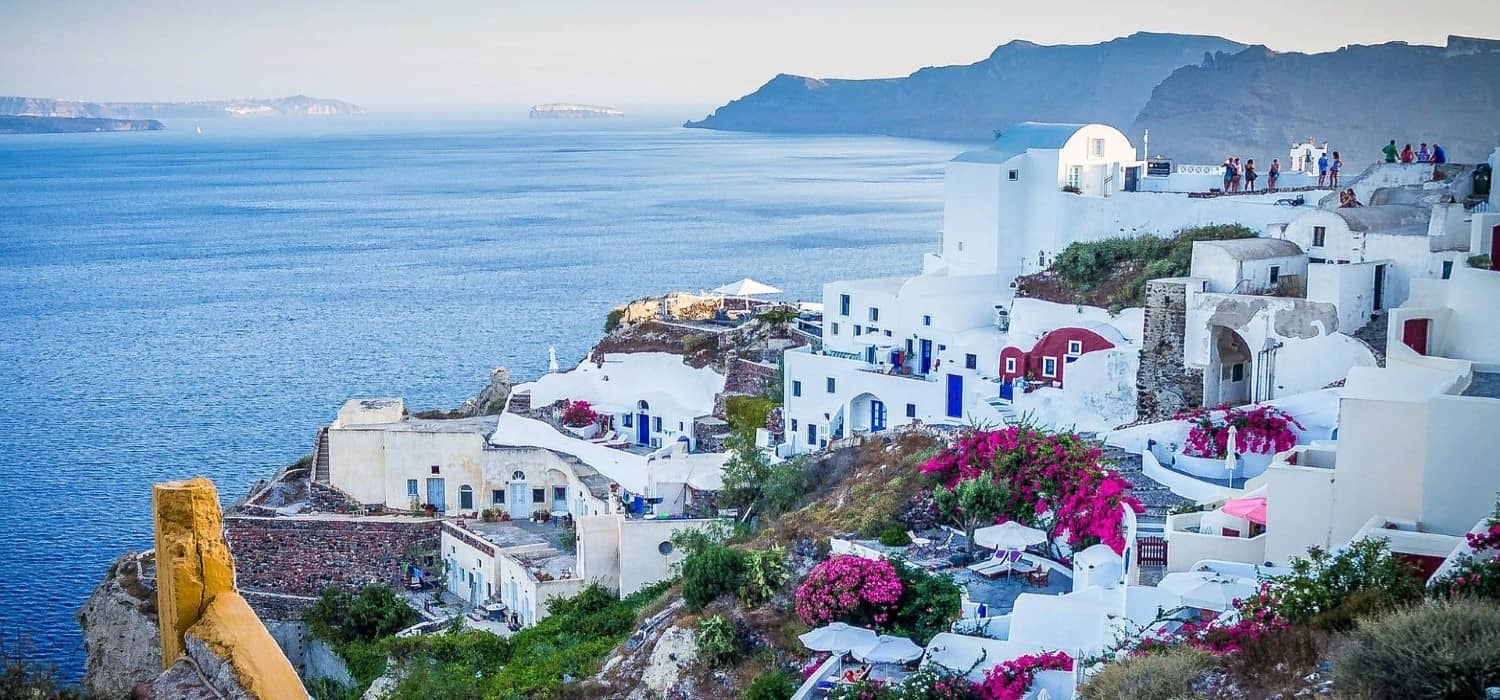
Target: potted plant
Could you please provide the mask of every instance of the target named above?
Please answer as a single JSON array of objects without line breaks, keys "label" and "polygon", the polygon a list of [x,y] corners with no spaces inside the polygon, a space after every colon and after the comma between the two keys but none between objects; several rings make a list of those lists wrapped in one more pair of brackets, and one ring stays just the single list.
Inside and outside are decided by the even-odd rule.
[{"label": "potted plant", "polygon": [[597,432],[600,416],[591,406],[588,401],[569,401],[562,412],[560,419],[563,426],[580,438],[587,439],[594,437]]}]

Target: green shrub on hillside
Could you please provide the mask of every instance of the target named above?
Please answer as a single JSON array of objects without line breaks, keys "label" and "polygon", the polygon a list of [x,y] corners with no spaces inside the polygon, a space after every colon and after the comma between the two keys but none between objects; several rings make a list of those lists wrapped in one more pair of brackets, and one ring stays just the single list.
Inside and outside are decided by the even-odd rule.
[{"label": "green shrub on hillside", "polygon": [[767,419],[771,411],[778,405],[777,401],[766,397],[749,395],[732,395],[725,398],[725,412],[727,421],[731,430],[753,432],[758,429],[766,427]]},{"label": "green shrub on hillside", "polygon": [[1105,282],[1123,263],[1132,262],[1142,266],[1142,272],[1130,288],[1131,302],[1141,303],[1145,280],[1184,276],[1189,273],[1193,242],[1204,240],[1222,240],[1257,237],[1256,231],[1238,224],[1221,224],[1186,228],[1169,239],[1146,235],[1110,238],[1092,242],[1072,243],[1056,257],[1050,268],[1073,290],[1089,290]]},{"label": "green shrub on hillside", "polygon": [[604,327],[604,331],[608,333],[613,331],[619,327],[623,319],[625,313],[623,308],[615,308],[608,313]]},{"label": "green shrub on hillside", "polygon": [[785,548],[778,546],[773,546],[767,549],[746,551],[744,558],[744,569],[737,595],[741,601],[749,605],[756,605],[771,598],[784,587],[792,575]]},{"label": "green shrub on hillside", "polygon": [[695,648],[699,659],[708,666],[716,668],[730,666],[740,657],[743,650],[743,644],[734,622],[722,615],[712,615],[699,620],[695,629]]},{"label": "green shrub on hillside", "polygon": [[1133,656],[1105,665],[1101,671],[1090,677],[1078,689],[1079,700],[1175,700],[1194,697],[1193,684],[1198,677],[1216,665],[1216,658],[1208,652],[1187,646],[1179,646],[1161,653]]},{"label": "green shrub on hillside", "polygon": [[1439,700],[1483,698],[1487,688],[1500,686],[1500,605],[1473,599],[1460,600],[1415,607],[1363,622],[1352,636],[1353,642],[1335,662],[1335,689],[1344,697],[1365,697],[1374,700],[1421,698]]},{"label": "green shrub on hillside", "polygon": [[764,672],[755,677],[745,690],[742,696],[742,700],[788,700],[796,692],[798,685],[792,673],[783,669]]},{"label": "green shrub on hillside", "polygon": [[682,565],[682,595],[685,602],[694,609],[700,609],[723,594],[737,592],[743,583],[746,560],[745,553],[722,545],[710,545],[686,558]]},{"label": "green shrub on hillside", "polygon": [[895,634],[908,637],[920,645],[926,645],[936,633],[947,631],[960,615],[962,592],[950,574],[934,574],[898,559],[893,562],[902,585],[902,593],[896,612],[891,616],[890,626]]},{"label": "green shrub on hillside", "polygon": [[[1358,602],[1363,612],[1394,608],[1421,598],[1423,590],[1413,568],[1390,551],[1386,540],[1370,538],[1352,543],[1334,554],[1317,547],[1310,548],[1306,557],[1293,557],[1290,574],[1269,578],[1277,604],[1276,613],[1293,625],[1313,621],[1321,613],[1330,613],[1364,590]],[[1337,630],[1339,625],[1337,618],[1323,618],[1323,627]]]}]

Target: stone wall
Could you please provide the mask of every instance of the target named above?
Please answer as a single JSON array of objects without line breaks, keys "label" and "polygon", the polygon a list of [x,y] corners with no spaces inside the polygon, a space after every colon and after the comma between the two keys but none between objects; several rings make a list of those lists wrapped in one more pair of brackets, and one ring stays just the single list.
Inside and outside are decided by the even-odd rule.
[{"label": "stone wall", "polygon": [[1136,385],[1139,421],[1153,421],[1167,418],[1184,408],[1201,406],[1203,379],[1201,370],[1187,368],[1184,363],[1184,335],[1186,327],[1186,296],[1190,279],[1174,278],[1147,281],[1145,292],[1144,327]]},{"label": "stone wall", "polygon": [[353,590],[375,582],[401,586],[401,565],[412,547],[435,550],[439,545],[439,520],[423,518],[276,518],[228,517],[224,519],[226,537],[236,561],[239,585],[247,597],[262,604],[273,604],[262,593],[314,597],[330,585]]},{"label": "stone wall", "polygon": [[778,368],[774,365],[757,363],[736,357],[728,365],[725,381],[724,394],[742,394],[763,395],[774,381],[778,373]]}]

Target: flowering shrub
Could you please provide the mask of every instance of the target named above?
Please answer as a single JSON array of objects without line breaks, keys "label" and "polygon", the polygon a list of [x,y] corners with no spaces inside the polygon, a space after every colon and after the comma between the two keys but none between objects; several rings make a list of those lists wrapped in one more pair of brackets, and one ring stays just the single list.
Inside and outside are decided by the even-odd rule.
[{"label": "flowering shrub", "polygon": [[1209,458],[1218,458],[1227,456],[1229,426],[1236,427],[1236,451],[1241,453],[1269,454],[1290,449],[1296,445],[1296,434],[1291,427],[1303,429],[1303,425],[1290,415],[1272,406],[1260,405],[1248,409],[1234,408],[1209,410],[1195,409],[1180,412],[1173,418],[1191,422],[1192,426],[1184,445],[1183,453],[1189,456]]},{"label": "flowering shrub", "polygon": [[1073,659],[1064,652],[1058,651],[1031,655],[1024,655],[996,666],[987,672],[983,683],[979,684],[979,695],[984,700],[1021,700],[1033,681],[1037,672],[1045,670],[1071,670],[1073,666]]},{"label": "flowering shrub", "polygon": [[1262,583],[1258,592],[1247,599],[1232,601],[1239,615],[1232,623],[1226,623],[1221,619],[1185,623],[1174,631],[1162,629],[1133,641],[1125,648],[1131,656],[1155,653],[1183,645],[1206,651],[1215,655],[1224,656],[1238,652],[1246,646],[1271,634],[1290,627],[1276,612],[1279,602],[1270,583]]},{"label": "flowering shrub", "polygon": [[834,688],[829,697],[835,700],[978,700],[980,696],[976,685],[968,681],[962,676],[935,665],[928,665],[920,668],[899,683],[893,684],[868,679],[855,683]]},{"label": "flowering shrub", "polygon": [[836,621],[882,626],[889,622],[902,596],[902,584],[894,567],[888,561],[868,559],[851,555],[837,555],[818,564],[798,587],[795,594],[795,611],[801,620],[814,626]]},{"label": "flowering shrub", "polygon": [[569,402],[562,413],[561,422],[567,427],[584,427],[596,423],[599,419],[599,415],[588,402],[579,400]]},{"label": "flowering shrub", "polygon": [[1123,508],[1127,506],[1139,511],[1141,504],[1127,493],[1132,484],[1103,466],[1102,451],[1072,433],[1049,433],[1026,424],[998,430],[973,430],[958,437],[955,442],[920,467],[922,472],[936,476],[950,486],[983,475],[1003,482],[1009,486],[999,521],[1012,520],[1047,530],[1049,548],[1061,536],[1075,552],[1100,541],[1119,553],[1124,551]]},{"label": "flowering shrub", "polygon": [[1466,534],[1467,543],[1473,554],[1465,557],[1451,570],[1430,585],[1429,593],[1435,597],[1444,598],[1471,596],[1500,600],[1500,503],[1497,503],[1496,510],[1484,524],[1486,528]]}]

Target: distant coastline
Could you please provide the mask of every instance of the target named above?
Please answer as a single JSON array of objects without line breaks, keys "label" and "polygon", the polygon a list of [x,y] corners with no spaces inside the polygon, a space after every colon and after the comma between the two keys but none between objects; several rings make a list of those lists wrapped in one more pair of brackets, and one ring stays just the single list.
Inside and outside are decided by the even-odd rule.
[{"label": "distant coastline", "polygon": [[577,119],[600,118],[612,118],[625,116],[622,111],[614,108],[602,106],[560,103],[536,104],[530,111],[529,117],[533,119]]},{"label": "distant coastline", "polygon": [[299,117],[355,115],[365,112],[362,107],[345,101],[296,95],[289,97],[265,99],[256,98],[224,100],[177,102],[93,102],[19,96],[0,96],[0,115],[36,117],[113,119],[118,120],[192,119],[216,117],[273,116],[290,116]]},{"label": "distant coastline", "polygon": [[0,115],[0,134],[40,134],[163,130],[167,127],[161,122],[154,119],[116,119],[112,118]]}]

